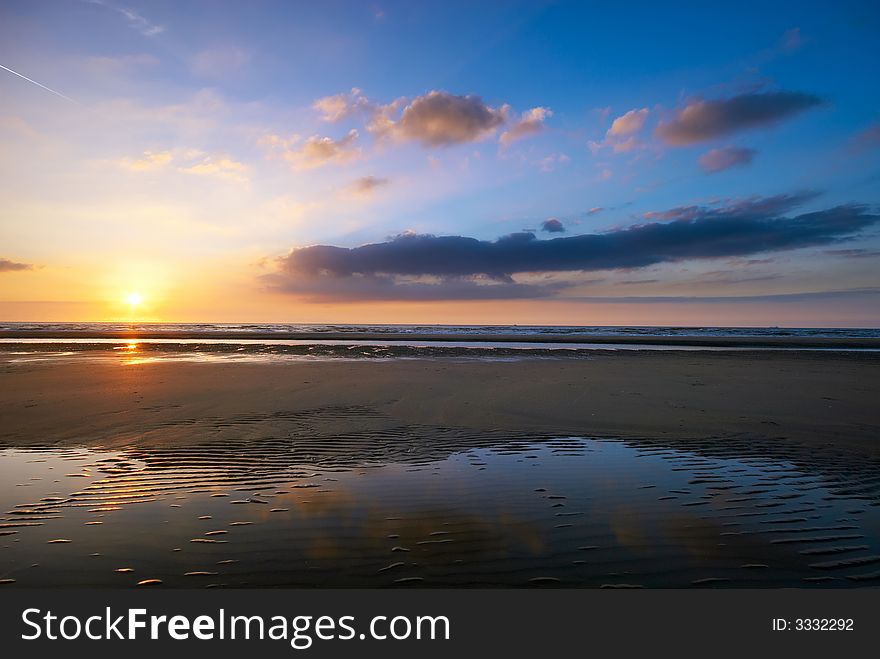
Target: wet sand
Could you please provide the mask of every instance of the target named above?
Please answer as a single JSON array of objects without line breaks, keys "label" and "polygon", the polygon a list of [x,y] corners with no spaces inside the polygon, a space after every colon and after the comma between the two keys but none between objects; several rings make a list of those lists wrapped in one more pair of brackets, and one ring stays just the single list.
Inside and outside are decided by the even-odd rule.
[{"label": "wet sand", "polygon": [[[159,361],[127,364],[133,355],[118,355],[114,361],[100,362],[83,358],[59,362],[4,364],[0,373],[2,389],[0,443],[7,446],[96,442],[108,445],[133,441],[172,442],[191,440],[194,433],[172,431],[200,424],[224,436],[210,421],[252,416],[271,418],[272,414],[341,406],[364,406],[387,414],[389,424],[416,423],[500,430],[586,433],[593,436],[722,438],[746,433],[760,437],[791,437],[825,444],[832,442],[880,452],[880,420],[875,402],[880,400],[880,355],[872,353],[821,353],[807,352],[701,353],[669,352],[606,353],[597,351],[588,359],[493,361],[417,360],[307,361],[260,364],[221,362],[203,363]],[[361,429],[356,419],[352,428],[339,425],[340,431]]]},{"label": "wet sand", "polygon": [[208,586],[855,587],[880,583],[880,419],[880,357],[872,353],[743,352],[735,353],[653,352],[597,353],[587,358],[500,361],[422,360],[142,362],[125,353],[106,360],[80,356],[61,361],[5,362],[0,367],[0,505],[0,582],[6,587],[74,586],[129,587],[154,579],[166,587]]}]

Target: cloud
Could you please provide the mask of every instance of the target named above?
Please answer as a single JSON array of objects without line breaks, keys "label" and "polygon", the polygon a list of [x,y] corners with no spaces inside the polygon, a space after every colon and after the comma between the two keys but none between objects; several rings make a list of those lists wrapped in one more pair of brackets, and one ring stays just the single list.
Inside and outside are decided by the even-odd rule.
[{"label": "cloud", "polygon": [[551,218],[544,220],[541,224],[541,230],[545,232],[552,233],[562,233],[566,231],[565,227],[561,221],[555,218]]},{"label": "cloud", "polygon": [[207,156],[192,164],[177,168],[181,172],[203,176],[214,176],[240,183],[247,183],[249,180],[247,166],[227,156],[219,156],[215,157]]},{"label": "cloud", "polygon": [[857,248],[853,249],[840,249],[826,250],[826,254],[837,257],[849,258],[853,259],[872,258],[880,257],[880,250],[876,249],[864,249]]},{"label": "cloud", "polygon": [[132,74],[158,66],[161,62],[156,56],[144,53],[110,56],[99,56],[89,55],[73,60],[81,65],[83,70],[90,75],[104,77]]},{"label": "cloud", "polygon": [[173,163],[177,172],[207,176],[214,176],[237,182],[244,183],[248,181],[249,167],[227,155],[221,154],[210,155],[198,149],[175,149],[177,150],[145,151],[141,157],[136,159],[125,158],[118,161],[119,166],[134,172],[148,172],[162,170]]},{"label": "cloud", "polygon": [[166,29],[162,26],[154,23],[134,10],[124,6],[112,3],[107,0],[86,0],[92,4],[96,4],[105,7],[122,15],[126,20],[129,26],[143,35],[149,37],[155,36],[161,33]]},{"label": "cloud", "polygon": [[569,300],[581,302],[621,303],[632,304],[707,303],[729,304],[739,302],[757,302],[780,303],[811,301],[818,301],[837,302],[846,299],[867,299],[873,301],[880,293],[880,288],[858,288],[852,289],[817,291],[755,295],[699,296],[617,296],[613,297],[599,296],[586,296],[567,298]]},{"label": "cloud", "polygon": [[625,140],[618,142],[611,143],[612,149],[615,153],[626,153],[638,147],[642,144],[634,135]]},{"label": "cloud", "polygon": [[189,66],[192,72],[203,77],[224,80],[243,72],[251,60],[251,53],[239,47],[228,45],[200,51],[190,59]]},{"label": "cloud", "polygon": [[823,100],[817,96],[798,92],[779,91],[760,93],[746,93],[726,99],[710,100],[695,100],[678,110],[673,118],[658,125],[654,133],[667,144],[675,146],[684,146],[721,137],[749,129],[773,125],[782,120],[823,104]]},{"label": "cloud", "polygon": [[4,258],[0,258],[0,272],[13,272],[33,270],[34,268],[33,264],[15,262]]},{"label": "cloud", "polygon": [[378,109],[370,123],[370,131],[381,137],[390,137],[404,141],[416,141],[427,147],[449,146],[479,141],[491,135],[507,120],[508,107],[494,108],[484,103],[479,96],[471,95],[460,96],[441,91],[432,91],[416,98],[404,106],[399,118],[393,118],[404,101],[400,99]]},{"label": "cloud", "polygon": [[535,107],[522,114],[521,118],[506,131],[502,133],[499,139],[502,146],[506,146],[513,142],[528,136],[536,134],[542,131],[545,127],[544,121],[553,114],[548,108],[542,107]]},{"label": "cloud", "polygon": [[880,147],[880,122],[876,122],[852,137],[851,142],[852,149],[855,151],[862,151]]},{"label": "cloud", "polygon": [[644,108],[636,110],[631,110],[615,119],[606,133],[606,138],[617,138],[631,135],[641,130],[649,113],[648,108]]},{"label": "cloud", "polygon": [[738,256],[834,243],[880,221],[880,216],[871,214],[863,206],[841,206],[827,210],[800,215],[794,218],[717,217],[713,216],[639,225],[602,234],[591,234],[539,241],[531,232],[510,234],[495,241],[483,241],[466,237],[403,234],[389,241],[350,249],[320,245],[294,250],[286,259],[289,268],[307,274],[325,273],[336,276],[391,274],[397,275],[466,276],[481,275],[504,280],[516,273],[531,272],[555,272],[633,268],[688,259]]},{"label": "cloud", "polygon": [[546,120],[553,115],[549,108],[538,106],[522,113],[518,118],[511,120],[509,106],[492,107],[476,95],[457,95],[444,91],[435,90],[413,98],[401,97],[384,104],[370,100],[360,89],[355,87],[349,92],[318,98],[312,105],[322,121],[334,123],[359,115],[364,117],[367,131],[378,139],[388,139],[400,142],[416,142],[426,147],[442,147],[477,142],[493,136],[501,127],[507,127],[499,136],[499,141],[503,147],[544,130]]},{"label": "cloud", "polygon": [[356,143],[359,135],[357,130],[352,129],[342,138],[335,140],[329,137],[311,136],[301,143],[298,136],[288,139],[275,135],[269,135],[262,140],[263,144],[281,153],[282,157],[299,169],[312,169],[331,164],[344,164],[355,160],[360,157],[361,152]]},{"label": "cloud", "polygon": [[[427,234],[403,234],[383,242],[351,248],[322,245],[298,248],[278,260],[279,271],[272,275],[271,285],[276,289],[320,296],[345,296],[345,291],[356,290],[354,298],[368,299],[372,288],[378,287],[384,300],[399,286],[419,286],[419,291],[426,294],[425,286],[431,286],[432,299],[448,295],[447,286],[458,295],[463,284],[476,295],[492,296],[494,286],[507,286],[496,291],[539,298],[558,292],[560,284],[531,284],[516,280],[513,275],[631,269],[687,260],[743,256],[841,243],[880,221],[880,216],[859,205],[845,205],[791,217],[754,211],[759,207],[775,208],[773,203],[762,205],[758,199],[745,204],[733,205],[724,212],[704,212],[666,222],[653,222],[602,233],[540,240],[531,232],[516,233],[490,241],[461,236],[438,236]],[[403,288],[409,296],[415,288]]]},{"label": "cloud", "polygon": [[746,148],[727,147],[721,148],[713,149],[701,156],[698,161],[699,165],[708,174],[720,172],[738,166],[746,166],[751,164],[757,152],[753,149]]},{"label": "cloud", "polygon": [[543,158],[537,163],[541,171],[546,172],[551,172],[555,170],[557,166],[564,165],[570,162],[570,157],[564,153],[553,153]]},{"label": "cloud", "polygon": [[614,153],[625,153],[644,146],[636,135],[643,127],[650,111],[646,108],[631,110],[613,120],[602,142],[591,141],[587,144],[595,157],[605,147],[610,147]]},{"label": "cloud", "polygon": [[642,285],[655,283],[659,283],[661,280],[654,278],[646,278],[648,279],[625,280],[617,282],[618,285]]},{"label": "cloud", "polygon": [[779,49],[785,54],[791,54],[803,47],[807,40],[803,35],[799,27],[795,27],[785,31],[779,43]]},{"label": "cloud", "polygon": [[766,197],[755,196],[731,200],[720,200],[712,205],[702,205],[681,206],[663,211],[648,212],[644,214],[645,219],[654,220],[692,220],[701,217],[716,217],[720,218],[739,217],[755,218],[765,216],[777,216],[788,212],[818,197],[821,193],[811,190],[782,194]]},{"label": "cloud", "polygon": [[360,89],[354,87],[350,93],[324,97],[314,101],[312,108],[319,112],[321,120],[328,122],[338,122],[360,111],[374,112],[375,108],[372,103],[362,94]]},{"label": "cloud", "polygon": [[355,195],[363,197],[369,197],[378,189],[386,186],[390,183],[390,179],[386,178],[371,176],[366,176],[355,179],[349,187],[349,190]]},{"label": "cloud", "polygon": [[145,151],[141,157],[136,159],[123,159],[118,163],[122,166],[133,171],[147,171],[159,169],[167,165],[173,160],[174,156],[172,152],[167,150],[157,152],[149,151]]},{"label": "cloud", "polygon": [[356,302],[361,301],[437,301],[533,299],[552,296],[557,288],[549,285],[540,288],[526,284],[492,281],[484,282],[463,278],[445,278],[441,281],[408,281],[386,276],[373,276],[342,278],[323,277],[306,281],[283,273],[274,273],[261,276],[262,281],[273,291],[301,296],[310,301]]}]

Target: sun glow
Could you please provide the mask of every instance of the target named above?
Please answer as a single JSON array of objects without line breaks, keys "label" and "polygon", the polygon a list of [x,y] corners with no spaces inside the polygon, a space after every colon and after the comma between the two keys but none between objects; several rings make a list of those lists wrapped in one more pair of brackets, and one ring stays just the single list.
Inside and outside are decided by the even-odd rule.
[{"label": "sun glow", "polygon": [[125,302],[131,307],[137,307],[143,303],[143,296],[139,293],[135,292],[131,292],[125,295]]}]

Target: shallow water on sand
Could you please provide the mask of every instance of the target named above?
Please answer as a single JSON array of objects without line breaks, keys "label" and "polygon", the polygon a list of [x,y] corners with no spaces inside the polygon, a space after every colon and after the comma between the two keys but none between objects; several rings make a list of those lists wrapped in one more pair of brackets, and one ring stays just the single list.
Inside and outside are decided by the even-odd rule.
[{"label": "shallow water on sand", "polygon": [[312,433],[333,415],[369,415],[369,411],[354,409],[301,414],[288,437],[195,443],[176,447],[0,449],[0,581],[4,588],[66,586],[131,587],[143,580],[159,579],[164,587],[245,586],[466,586],[695,587],[876,586],[880,581],[880,464],[838,452],[809,450],[787,442],[730,438],[688,442],[523,436],[449,428],[414,427],[340,435]]}]

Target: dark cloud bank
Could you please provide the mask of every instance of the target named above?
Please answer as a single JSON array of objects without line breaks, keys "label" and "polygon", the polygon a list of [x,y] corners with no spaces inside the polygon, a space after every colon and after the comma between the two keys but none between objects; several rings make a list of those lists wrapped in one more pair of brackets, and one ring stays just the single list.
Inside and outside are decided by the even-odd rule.
[{"label": "dark cloud bank", "polygon": [[880,216],[861,205],[845,205],[789,217],[782,214],[813,196],[809,193],[735,201],[720,207],[684,207],[651,215],[653,221],[607,232],[539,240],[532,232],[515,233],[490,242],[462,236],[439,236],[424,234],[402,234],[387,241],[350,248],[319,245],[295,249],[279,260],[279,271],[268,278],[272,288],[321,298],[370,299],[483,299],[544,297],[556,294],[561,286],[518,283],[511,276],[522,273],[554,273],[631,269],[685,260],[743,256],[809,247],[835,245],[880,222]]}]

